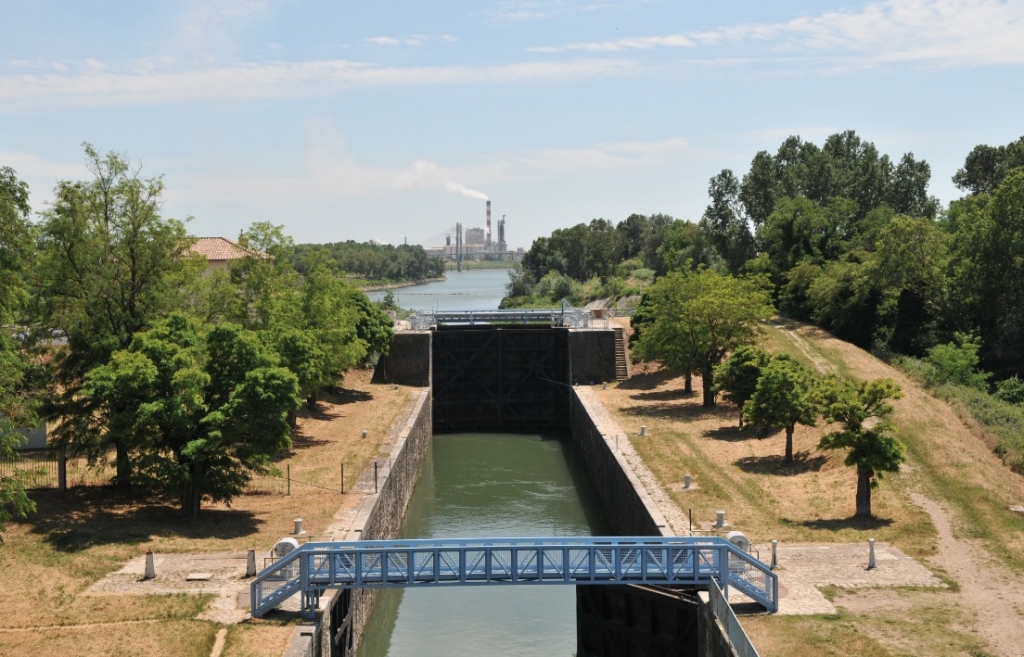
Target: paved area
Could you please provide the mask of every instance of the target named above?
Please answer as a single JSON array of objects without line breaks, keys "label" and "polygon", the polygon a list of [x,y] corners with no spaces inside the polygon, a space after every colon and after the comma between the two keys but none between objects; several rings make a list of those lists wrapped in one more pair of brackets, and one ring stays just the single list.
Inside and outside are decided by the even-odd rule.
[{"label": "paved area", "polygon": [[[868,543],[855,544],[844,543],[838,544],[778,545],[778,551],[780,594],[780,614],[802,615],[809,614],[836,613],[836,607],[822,595],[818,587],[832,585],[847,588],[862,588],[915,586],[943,588],[947,586],[921,564],[889,544],[875,543],[876,568],[867,569],[869,552]],[[764,561],[770,561],[771,546],[757,546]]]},{"label": "paved area", "polygon": [[[248,597],[240,607],[240,594],[248,593],[248,581],[245,577],[246,553],[221,553],[201,555],[186,555],[182,554],[154,555],[156,579],[144,580],[146,556],[142,555],[131,560],[119,570],[106,576],[88,589],[87,595],[122,594],[132,594],[137,595],[187,593],[199,594],[208,593],[215,595],[213,602],[198,618],[227,624],[240,622],[248,616]],[[209,574],[209,578],[189,580],[189,575]]]}]

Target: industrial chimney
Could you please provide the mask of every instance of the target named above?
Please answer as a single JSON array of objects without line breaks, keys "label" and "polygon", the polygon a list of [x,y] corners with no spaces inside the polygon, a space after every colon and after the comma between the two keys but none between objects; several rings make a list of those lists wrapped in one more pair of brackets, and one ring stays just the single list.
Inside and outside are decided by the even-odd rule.
[{"label": "industrial chimney", "polygon": [[486,202],[486,247],[488,250],[491,245],[491,201],[488,199]]}]

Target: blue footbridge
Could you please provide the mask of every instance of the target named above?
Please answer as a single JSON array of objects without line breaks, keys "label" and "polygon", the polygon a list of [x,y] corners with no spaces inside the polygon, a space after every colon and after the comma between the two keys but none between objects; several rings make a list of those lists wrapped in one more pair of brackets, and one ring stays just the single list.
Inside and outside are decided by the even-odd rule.
[{"label": "blue footbridge", "polygon": [[722,537],[565,537],[561,538],[514,538],[428,539],[305,543],[274,562],[257,575],[250,585],[252,617],[260,618],[297,594],[301,596],[301,613],[312,617],[319,604],[320,596],[330,589],[368,589],[467,586],[576,585],[618,585],[637,584],[698,589],[707,589],[713,579],[726,595],[732,588],[774,613],[778,608],[778,579],[769,566]]}]

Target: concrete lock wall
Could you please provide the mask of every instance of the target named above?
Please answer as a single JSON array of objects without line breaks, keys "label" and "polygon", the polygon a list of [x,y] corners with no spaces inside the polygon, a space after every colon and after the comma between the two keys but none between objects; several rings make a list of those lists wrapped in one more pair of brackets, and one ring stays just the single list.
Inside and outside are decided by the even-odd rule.
[{"label": "concrete lock wall", "polygon": [[571,384],[590,384],[616,381],[615,343],[615,334],[614,330],[581,329],[571,329],[569,333],[569,349]]},{"label": "concrete lock wall", "polygon": [[423,387],[431,386],[432,331],[401,331],[394,334],[387,355],[381,356],[375,369],[373,381]]},{"label": "concrete lock wall", "polygon": [[[364,497],[350,531],[344,540],[366,540],[389,539],[397,535],[415,487],[417,477],[432,436],[430,392],[428,387],[416,397],[379,477],[378,493]],[[352,590],[348,591],[328,591],[321,597],[320,606],[315,619],[298,627],[285,657],[348,657],[354,654],[377,597],[378,590]]]}]

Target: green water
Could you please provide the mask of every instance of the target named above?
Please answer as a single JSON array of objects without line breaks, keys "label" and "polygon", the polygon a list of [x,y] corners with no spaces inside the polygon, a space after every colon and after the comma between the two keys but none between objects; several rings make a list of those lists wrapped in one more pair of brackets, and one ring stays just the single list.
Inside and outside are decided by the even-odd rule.
[{"label": "green water", "polygon": [[[608,529],[594,491],[568,441],[562,436],[463,433],[436,435],[427,454],[401,534],[403,538],[555,536],[607,535]],[[571,656],[576,650],[575,592],[572,586],[493,586],[382,591],[365,634],[360,652],[361,657],[438,657],[488,655],[524,657]]]}]

